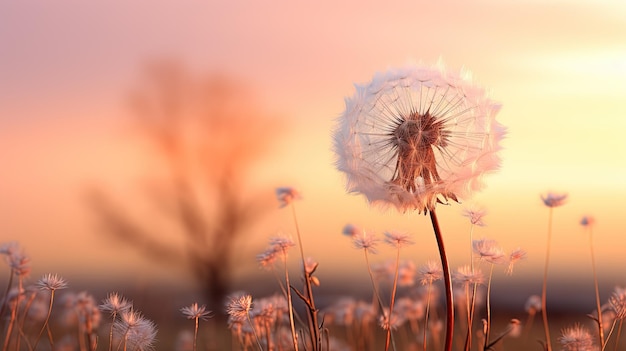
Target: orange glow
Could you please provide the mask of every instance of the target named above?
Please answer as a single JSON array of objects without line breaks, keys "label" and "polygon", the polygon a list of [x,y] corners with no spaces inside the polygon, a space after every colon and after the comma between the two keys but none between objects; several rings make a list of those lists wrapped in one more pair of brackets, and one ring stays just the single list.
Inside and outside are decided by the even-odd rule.
[{"label": "orange glow", "polygon": [[[626,256],[619,250],[626,221],[621,209],[626,195],[626,137],[626,50],[624,46],[626,6],[616,2],[577,1],[573,2],[419,1],[366,4],[357,1],[300,4],[288,1],[264,2],[243,1],[173,4],[108,2],[101,4],[55,1],[55,5],[14,2],[0,4],[0,42],[3,46],[0,70],[0,242],[18,240],[33,259],[35,273],[90,270],[132,276],[138,270],[148,277],[179,279],[178,271],[154,265],[101,234],[84,202],[84,190],[93,184],[105,185],[125,195],[125,201],[144,215],[142,190],[146,176],[164,171],[133,127],[125,99],[138,80],[144,62],[165,57],[179,59],[194,75],[216,72],[246,84],[266,114],[281,116],[285,131],[254,169],[250,182],[270,200],[274,186],[295,186],[303,193],[303,200],[296,203],[306,252],[320,261],[320,273],[362,270],[362,257],[340,233],[344,224],[353,223],[376,231],[401,230],[412,233],[418,243],[404,253],[419,263],[436,256],[436,246],[427,218],[382,211],[369,207],[361,196],[346,195],[343,176],[334,169],[330,135],[345,98],[353,93],[353,83],[367,82],[376,71],[410,62],[434,63],[441,58],[452,70],[466,67],[503,107],[497,119],[508,128],[501,171],[489,177],[486,190],[465,202],[479,203],[488,209],[487,226],[476,230],[475,237],[492,237],[509,251],[519,246],[528,250],[528,259],[515,269],[521,275],[533,275],[543,263],[547,213],[538,196],[549,190],[569,192],[570,203],[555,211],[554,263],[561,269],[571,267],[588,268],[587,240],[577,221],[587,213],[598,219],[595,237],[599,269],[619,280],[615,267],[626,265]],[[295,232],[290,211],[271,209],[237,258],[239,275],[255,269],[255,254],[263,249],[268,237],[279,231]],[[463,205],[440,206],[439,213],[454,268],[468,260],[468,220],[460,215]],[[390,251],[383,251],[376,259],[385,260]]]}]

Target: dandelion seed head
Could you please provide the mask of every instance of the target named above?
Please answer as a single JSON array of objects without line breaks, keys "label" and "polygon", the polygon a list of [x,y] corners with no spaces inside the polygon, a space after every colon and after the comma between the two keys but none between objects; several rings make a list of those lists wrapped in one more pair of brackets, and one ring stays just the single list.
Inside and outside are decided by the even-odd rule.
[{"label": "dandelion seed head", "polygon": [[270,238],[269,242],[271,247],[275,248],[278,251],[283,252],[287,252],[289,248],[294,247],[295,245],[294,241],[290,238],[286,236],[275,236]]},{"label": "dandelion seed head", "polygon": [[505,273],[510,276],[513,272],[514,265],[519,261],[525,259],[527,254],[526,251],[520,248],[517,248],[510,253],[509,258],[509,263]]},{"label": "dandelion seed head", "polygon": [[358,227],[354,225],[350,224],[346,224],[343,229],[342,232],[342,234],[348,236],[353,237],[361,233],[362,230]]},{"label": "dandelion seed head", "polygon": [[561,331],[561,335],[558,339],[564,351],[594,351],[599,349],[593,345],[593,338],[589,331],[585,328],[578,324],[577,324],[572,327],[567,327]]},{"label": "dandelion seed head", "polygon": [[257,261],[262,268],[269,270],[271,270],[276,260],[278,252],[277,252],[275,247],[271,247],[267,249],[262,253],[257,255],[256,257]]},{"label": "dandelion seed head", "polygon": [[472,273],[472,268],[468,265],[463,266],[459,267],[458,266],[457,271],[453,272],[453,279],[458,282],[464,284],[480,284],[483,282],[483,278],[482,271],[475,267]]},{"label": "dandelion seed head", "polygon": [[538,295],[533,295],[529,296],[526,302],[524,307],[526,312],[531,313],[536,313],[540,311],[541,311],[542,307],[541,297]]},{"label": "dandelion seed head", "polygon": [[470,219],[470,223],[474,225],[481,226],[485,226],[485,223],[483,222],[483,218],[487,213],[488,212],[484,209],[480,208],[465,208],[463,211],[463,215],[468,218]]},{"label": "dandelion seed head", "polygon": [[595,218],[592,216],[586,215],[581,218],[580,223],[583,227],[587,227],[589,228],[594,226],[596,222]]},{"label": "dandelion seed head", "polygon": [[622,290],[615,290],[609,300],[609,305],[611,309],[615,312],[615,318],[618,320],[622,320],[626,318],[626,292]]},{"label": "dandelion seed head", "polygon": [[376,254],[377,252],[376,246],[380,240],[374,235],[368,232],[363,231],[360,235],[354,236],[352,239],[354,247],[358,249],[362,249],[369,253]]},{"label": "dandelion seed head", "polygon": [[557,193],[549,192],[546,194],[541,196],[541,198],[545,206],[550,207],[557,207],[561,206],[565,204],[568,198],[568,194],[564,193]]},{"label": "dandelion seed head", "polygon": [[47,290],[51,291],[68,288],[67,282],[62,278],[56,274],[46,274],[35,284],[42,290]]},{"label": "dandelion seed head", "polygon": [[409,234],[395,231],[388,231],[384,233],[384,242],[396,248],[400,248],[406,246],[416,243],[411,239]]},{"label": "dandelion seed head", "polygon": [[205,305],[200,306],[196,303],[192,303],[190,306],[187,306],[180,309],[181,313],[187,317],[187,319],[195,319],[208,320],[208,318],[212,317],[212,311],[207,311]]},{"label": "dandelion seed head", "polygon": [[108,312],[112,315],[116,315],[131,308],[132,308],[132,303],[118,293],[114,292],[108,294],[107,298],[104,299],[101,305],[99,305],[100,310],[104,312]]},{"label": "dandelion seed head", "polygon": [[421,277],[420,281],[422,285],[427,285],[431,284],[435,281],[442,279],[443,275],[442,267],[440,262],[437,262],[433,260],[428,260],[424,265],[420,266],[419,271]]},{"label": "dandelion seed head", "polygon": [[347,191],[362,193],[373,205],[392,206],[403,212],[409,210],[424,212],[434,209],[436,204],[467,197],[483,187],[482,176],[499,168],[500,161],[496,153],[500,148],[499,143],[504,134],[504,128],[494,119],[501,106],[488,98],[483,89],[475,85],[468,79],[439,68],[421,67],[407,67],[376,74],[367,85],[357,85],[355,96],[346,99],[346,106],[334,135],[338,169],[347,174]]},{"label": "dandelion seed head", "polygon": [[295,200],[301,199],[301,195],[295,188],[289,187],[280,187],[275,189],[276,196],[279,202],[279,207],[281,208],[285,207],[290,204]]},{"label": "dandelion seed head", "polygon": [[504,263],[505,259],[505,254],[502,248],[498,246],[497,242],[495,240],[482,238],[484,239],[474,240],[472,244],[474,253],[478,255],[481,260],[494,264],[499,264]]},{"label": "dandelion seed head", "polygon": [[248,318],[248,314],[252,307],[252,296],[248,294],[243,294],[243,295],[232,297],[230,301],[227,306],[227,314],[235,319],[243,319]]}]

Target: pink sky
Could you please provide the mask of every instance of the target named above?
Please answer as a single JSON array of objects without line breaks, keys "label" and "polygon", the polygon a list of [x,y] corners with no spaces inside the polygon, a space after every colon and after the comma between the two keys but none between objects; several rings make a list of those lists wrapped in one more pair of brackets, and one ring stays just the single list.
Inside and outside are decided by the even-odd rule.
[{"label": "pink sky", "polygon": [[[323,265],[351,268],[361,265],[361,257],[340,234],[341,227],[348,222],[377,230],[403,230],[412,233],[420,243],[406,252],[419,263],[437,255],[428,221],[421,216],[384,213],[367,206],[363,198],[344,194],[342,175],[334,169],[330,135],[337,116],[342,112],[344,97],[353,94],[353,83],[367,82],[375,72],[410,62],[436,63],[441,58],[450,69],[467,68],[503,107],[497,119],[508,128],[501,172],[488,178],[488,189],[466,203],[478,202],[488,209],[487,225],[475,234],[498,240],[508,250],[521,245],[530,255],[520,274],[534,274],[543,261],[547,213],[538,196],[549,190],[568,192],[572,200],[555,214],[555,270],[574,265],[582,272],[589,270],[587,240],[577,222],[584,213],[597,217],[596,244],[599,269],[607,272],[626,263],[620,248],[626,223],[621,206],[626,194],[626,139],[622,135],[626,125],[626,6],[616,1],[545,1],[468,1],[317,2],[303,4],[290,1],[170,2],[134,1],[83,2],[75,1],[3,2],[0,6],[0,149],[0,242],[18,239],[27,250],[37,271],[134,266],[150,275],[176,275],[135,258],[132,250],[115,248],[97,232],[81,199],[83,188],[99,182],[132,189],[151,164],[142,145],[134,139],[124,99],[137,81],[144,62],[165,57],[179,59],[197,74],[219,71],[246,82],[267,112],[288,118],[290,130],[256,175],[272,191],[274,186],[298,186],[305,198],[297,205],[306,247]],[[454,266],[466,263],[467,222],[460,215],[463,205],[453,205],[439,210]],[[262,250],[268,237],[280,230],[294,231],[289,213],[277,210],[248,248],[252,254],[242,267],[254,267],[254,249]],[[345,257],[345,262],[336,262],[333,257]],[[63,260],[70,251],[73,262]]]}]

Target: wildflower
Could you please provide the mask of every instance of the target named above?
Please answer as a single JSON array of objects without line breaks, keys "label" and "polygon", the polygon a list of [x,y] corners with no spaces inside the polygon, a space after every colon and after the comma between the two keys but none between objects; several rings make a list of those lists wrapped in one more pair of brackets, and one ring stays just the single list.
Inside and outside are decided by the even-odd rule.
[{"label": "wildflower", "polygon": [[155,324],[151,321],[142,316],[140,312],[130,309],[119,314],[121,318],[116,320],[113,325],[113,331],[115,340],[118,340],[120,345],[125,345],[122,349],[135,350],[149,350],[153,349],[157,332]]},{"label": "wildflower", "polygon": [[304,262],[304,271],[311,281],[312,284],[316,286],[320,286],[320,281],[318,280],[320,279],[315,276],[313,276],[313,274],[319,265],[320,264],[311,257],[307,257]]},{"label": "wildflower", "polygon": [[483,187],[480,176],[498,168],[500,162],[495,153],[500,149],[499,142],[505,130],[494,120],[500,106],[488,98],[483,90],[467,79],[440,69],[424,67],[408,67],[400,69],[394,69],[376,75],[368,85],[356,85],[356,94],[351,98],[346,99],[346,107],[334,135],[338,169],[347,174],[347,191],[363,193],[370,203],[395,206],[399,211],[414,210],[426,212],[434,209],[436,203],[450,199],[456,201]]},{"label": "wildflower", "polygon": [[184,307],[179,310],[189,319],[197,319],[206,320],[211,317],[212,311],[206,311],[206,306],[204,305],[200,306],[196,303],[194,303],[189,306]]},{"label": "wildflower", "polygon": [[342,234],[347,236],[354,237],[360,233],[361,233],[361,229],[351,224],[346,224],[343,229],[342,232]]},{"label": "wildflower", "polygon": [[116,315],[131,308],[132,308],[132,303],[122,296],[116,292],[112,293],[109,293],[107,297],[99,307],[101,311],[105,312],[109,312],[112,316]]},{"label": "wildflower", "polygon": [[275,190],[275,192],[278,200],[280,204],[280,208],[285,207],[290,204],[295,200],[301,199],[300,193],[295,189],[291,187],[280,187]]},{"label": "wildflower", "polygon": [[405,233],[395,232],[396,231],[392,232],[385,232],[384,235],[385,236],[384,241],[386,243],[397,248],[401,248],[401,247],[414,244],[414,241],[411,240],[409,235]]},{"label": "wildflower", "polygon": [[592,227],[595,223],[596,222],[594,217],[590,216],[586,215],[588,216],[583,216],[581,220],[580,219],[580,224],[585,227]]},{"label": "wildflower", "polygon": [[54,275],[50,274],[46,274],[35,284],[42,290],[48,290],[52,291],[67,288],[68,284],[64,279],[55,274]]},{"label": "wildflower", "polygon": [[509,276],[510,275],[512,274],[515,263],[526,258],[526,251],[520,248],[516,249],[510,253],[509,258],[509,263],[506,272]]},{"label": "wildflower", "polygon": [[7,258],[10,268],[12,269],[13,273],[19,276],[25,277],[29,275],[31,271],[30,262],[30,258],[22,253],[16,252],[12,252]]},{"label": "wildflower", "polygon": [[277,236],[270,238],[270,246],[282,252],[286,252],[290,248],[294,246],[295,246],[295,244],[292,239],[289,238],[284,236]]},{"label": "wildflower", "polygon": [[252,307],[252,296],[248,294],[244,294],[237,297],[233,297],[230,301],[227,306],[227,313],[232,317],[236,319],[240,319],[242,320],[248,318],[248,314]]},{"label": "wildflower", "polygon": [[256,257],[257,261],[260,265],[263,268],[269,270],[272,268],[277,256],[277,252],[274,247],[271,247],[267,249],[262,253],[257,255]]},{"label": "wildflower", "polygon": [[611,309],[615,312],[615,319],[622,320],[626,318],[626,292],[620,289],[616,289],[612,295],[609,299],[609,305]]},{"label": "wildflower", "polygon": [[475,268],[472,273],[472,268],[468,265],[465,265],[458,268],[456,272],[454,272],[454,280],[460,283],[467,284],[479,284],[483,282],[483,276],[481,270]]},{"label": "wildflower", "polygon": [[486,214],[487,213],[485,209],[467,208],[463,210],[463,214],[464,216],[469,218],[471,224],[479,226],[484,226],[485,224],[482,220],[482,219]]},{"label": "wildflower", "polygon": [[418,269],[422,277],[421,282],[422,285],[427,285],[431,284],[435,281],[442,279],[443,275],[442,269],[440,263],[435,261],[429,260],[423,265]]},{"label": "wildflower", "polygon": [[550,192],[543,196],[542,194],[541,198],[545,205],[545,206],[550,207],[558,207],[564,205],[568,197],[568,194],[564,193],[559,194]]},{"label": "wildflower", "polygon": [[496,240],[486,239],[482,239],[473,241],[473,249],[476,254],[480,257],[480,260],[483,260],[493,264],[499,264],[504,262],[505,256],[504,251],[498,246]]},{"label": "wildflower", "polygon": [[359,235],[353,237],[353,243],[354,247],[358,249],[362,249],[373,254],[377,254],[376,246],[379,241],[374,235],[364,231]]},{"label": "wildflower", "polygon": [[537,295],[531,295],[527,300],[524,307],[526,312],[533,314],[539,311],[541,311],[542,307],[541,300],[541,296]]},{"label": "wildflower", "polygon": [[569,327],[562,330],[559,340],[564,351],[592,351],[598,349],[593,346],[593,338],[591,334],[585,328],[577,324],[572,327]]}]

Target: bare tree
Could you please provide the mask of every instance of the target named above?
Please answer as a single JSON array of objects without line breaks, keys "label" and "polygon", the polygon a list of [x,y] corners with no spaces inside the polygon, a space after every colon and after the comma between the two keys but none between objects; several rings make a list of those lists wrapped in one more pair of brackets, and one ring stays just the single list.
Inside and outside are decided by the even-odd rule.
[{"label": "bare tree", "polygon": [[131,245],[145,255],[164,263],[174,263],[191,272],[200,285],[211,308],[218,309],[229,290],[234,253],[238,240],[250,233],[250,228],[270,206],[250,190],[251,171],[254,164],[267,149],[267,145],[276,137],[277,121],[258,114],[243,88],[222,76],[213,76],[203,79],[192,79],[181,66],[170,62],[161,62],[147,67],[142,87],[131,96],[131,109],[140,129],[154,147],[168,174],[161,186],[152,189],[146,200],[155,205],[160,214],[175,224],[182,240],[182,247],[163,239],[163,233],[148,220],[133,219],[125,205],[120,205],[102,190],[91,191],[90,203],[109,234]]}]

